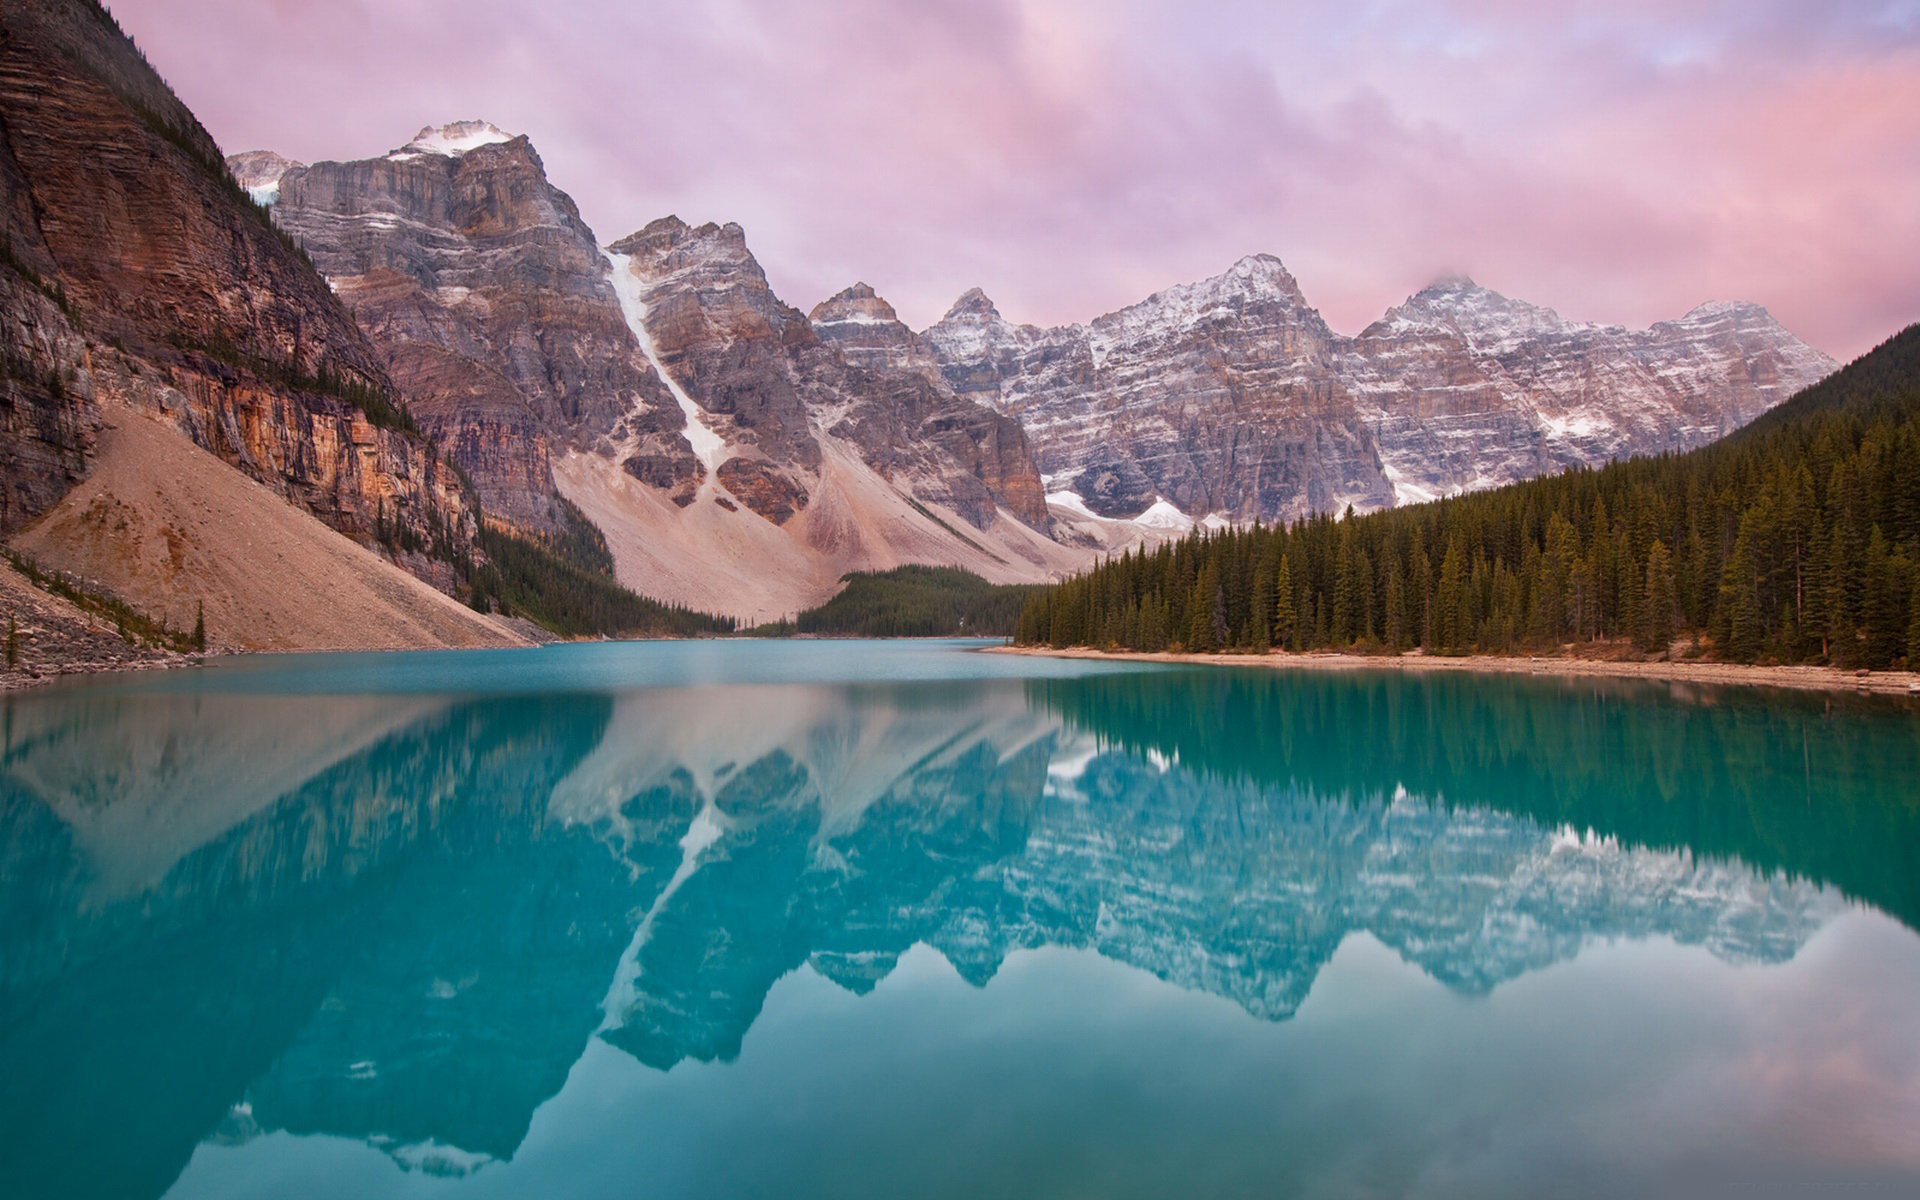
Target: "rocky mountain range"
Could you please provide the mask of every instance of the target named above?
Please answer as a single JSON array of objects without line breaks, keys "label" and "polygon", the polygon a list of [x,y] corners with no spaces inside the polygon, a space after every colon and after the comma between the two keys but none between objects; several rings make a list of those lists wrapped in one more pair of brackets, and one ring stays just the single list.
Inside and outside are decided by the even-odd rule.
[{"label": "rocky mountain range", "polygon": [[740,227],[663,218],[602,248],[527,142],[482,121],[430,128],[383,158],[304,166],[263,151],[228,160],[237,177],[311,253],[416,399],[423,421],[477,486],[490,513],[535,529],[557,529],[570,501],[605,534],[624,582],[694,605],[722,595],[740,616],[763,618],[824,598],[845,571],[926,560],[959,564],[998,580],[1047,579],[1115,548],[1181,533],[1198,524],[1406,504],[1628,455],[1689,448],[1742,424],[1834,367],[1751,305],[1710,305],[1645,331],[1579,324],[1456,278],[1426,288],[1354,338],[1332,332],[1278,258],[1252,255],[1218,277],[1170,289],[1088,324],[1045,329],[1009,323],[976,288],[924,333],[913,332],[869,285],[855,284],[802,314],[774,294]]},{"label": "rocky mountain range", "polygon": [[1169,518],[1279,519],[1416,502],[1622,457],[1691,448],[1732,430],[1834,370],[1835,362],[1791,335],[1757,305],[1711,304],[1643,331],[1567,321],[1548,309],[1509,299],[1464,279],[1446,279],[1418,293],[1353,338],[1333,333],[1278,258],[1255,254],[1213,278],[1167,290],[1089,323],[1045,329],[1008,322],[979,289],[968,292],[923,336],[955,390],[1020,418],[1060,501],[1111,518],[1136,517],[1157,507]]},{"label": "rocky mountain range", "polygon": [[996,581],[1044,580],[1085,563],[1091,552],[1055,542],[1038,472],[1018,421],[955,394],[924,352],[916,365],[895,364],[823,333],[774,293],[739,227],[661,219],[603,247],[565,194],[552,186],[531,143],[478,120],[422,130],[411,142],[377,159],[303,165],[263,151],[234,157],[229,166],[308,252],[384,354],[387,368],[414,398],[422,423],[476,486],[488,514],[541,533],[562,528],[573,504],[606,536],[620,579],[650,595],[758,620],[790,613],[831,596],[844,572],[916,561],[958,563]]}]

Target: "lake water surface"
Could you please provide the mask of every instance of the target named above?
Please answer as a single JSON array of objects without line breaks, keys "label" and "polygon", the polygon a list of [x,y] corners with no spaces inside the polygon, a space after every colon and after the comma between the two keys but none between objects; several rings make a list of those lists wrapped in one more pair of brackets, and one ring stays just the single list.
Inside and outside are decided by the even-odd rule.
[{"label": "lake water surface", "polygon": [[703,643],[566,646],[530,651],[260,658],[6,697],[0,789],[0,1195],[24,1197],[1434,1196],[1920,1195],[1920,707],[1905,702],[1599,680],[1189,669],[986,656],[967,643]]}]

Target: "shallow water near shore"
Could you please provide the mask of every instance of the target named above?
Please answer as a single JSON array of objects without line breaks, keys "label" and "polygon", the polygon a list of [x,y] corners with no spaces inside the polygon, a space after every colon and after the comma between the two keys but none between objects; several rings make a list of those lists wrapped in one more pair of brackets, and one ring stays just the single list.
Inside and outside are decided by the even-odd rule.
[{"label": "shallow water near shore", "polygon": [[10,1196],[1343,1196],[1920,1195],[1920,715],[1905,700],[1614,679],[1204,668],[979,654],[972,642],[696,642],[575,645],[522,651],[254,657],[0,697],[0,1191]]}]

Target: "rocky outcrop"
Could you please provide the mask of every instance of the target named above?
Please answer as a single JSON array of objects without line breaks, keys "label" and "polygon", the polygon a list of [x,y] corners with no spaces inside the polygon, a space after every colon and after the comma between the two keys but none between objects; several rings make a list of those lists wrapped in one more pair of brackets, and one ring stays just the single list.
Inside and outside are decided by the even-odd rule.
[{"label": "rocky outcrop", "polygon": [[1711,305],[1643,332],[1569,323],[1547,310],[1507,299],[1464,280],[1446,280],[1414,297],[1354,339],[1332,333],[1279,260],[1259,254],[1215,278],[1168,290],[1086,325],[1044,329],[1007,322],[978,288],[965,294],[923,338],[954,390],[1021,419],[1060,500],[1105,518],[1134,518],[1156,512],[1185,521],[1200,517],[1288,519],[1310,512],[1376,508],[1506,483],[1566,467],[1701,444],[1744,423],[1835,367],[1751,305]]},{"label": "rocky outcrop", "polygon": [[1292,516],[1308,511],[1386,505],[1392,496],[1370,438],[1332,367],[1338,342],[1277,258],[1252,255],[1215,279],[1166,291],[1087,325],[1044,330],[1007,323],[979,290],[968,293],[926,336],[950,384],[961,394],[985,400],[1022,420],[1058,490],[1074,494],[1101,517],[1132,517],[1162,500],[1189,515]]},{"label": "rocky outcrop", "polygon": [[420,545],[470,535],[471,521],[459,484],[407,425],[401,400],[374,347],[304,257],[230,177],[212,140],[100,7],[85,0],[37,0],[0,9],[0,218],[5,224],[5,391],[14,402],[0,424],[7,487],[0,524],[14,529],[53,503],[81,476],[102,405],[124,404],[164,415],[203,446],[350,536],[370,541],[378,530],[409,530]]},{"label": "rocky outcrop", "polygon": [[987,525],[996,507],[1006,510],[1036,529],[1047,530],[1050,522],[1041,483],[1025,432],[1017,420],[955,393],[945,383],[933,352],[869,286],[861,282],[816,305],[808,317],[817,335],[858,373],[849,385],[870,401],[850,407],[832,431],[867,449],[874,466],[890,477],[904,467],[934,479],[931,490],[978,528]]},{"label": "rocky outcrop", "polygon": [[537,530],[555,528],[562,520],[549,462],[553,445],[585,445],[616,434],[636,438],[666,478],[682,478],[693,465],[675,405],[626,329],[597,243],[569,197],[549,183],[533,145],[482,121],[424,129],[408,144],[377,159],[286,166],[265,183],[278,157],[256,152],[229,160],[236,173],[277,189],[273,218],[306,249],[383,353],[386,367],[411,396],[422,426],[475,483],[488,513]]}]

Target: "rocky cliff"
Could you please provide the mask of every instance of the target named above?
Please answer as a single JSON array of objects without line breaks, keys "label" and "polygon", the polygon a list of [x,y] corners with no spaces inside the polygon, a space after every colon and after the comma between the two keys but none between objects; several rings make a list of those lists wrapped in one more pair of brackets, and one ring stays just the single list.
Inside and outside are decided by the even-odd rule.
[{"label": "rocky cliff", "polygon": [[257,195],[272,195],[275,220],[307,250],[379,349],[387,369],[412,398],[421,425],[475,483],[488,513],[536,529],[554,529],[561,521],[549,460],[553,444],[588,444],[620,427],[641,437],[647,454],[668,474],[692,470],[692,454],[675,435],[682,421],[673,400],[639,352],[621,316],[597,243],[569,197],[550,184],[531,142],[476,120],[423,130],[407,144],[379,158],[301,166],[262,151],[235,157],[229,165]]},{"label": "rocky cliff", "polygon": [[[56,502],[87,471],[93,432],[114,405],[160,413],[203,447],[356,540],[403,529],[422,547],[470,536],[470,516],[457,481],[409,426],[402,402],[376,351],[309,262],[230,177],[213,141],[101,8],[87,0],[36,0],[0,10],[0,212],[5,244],[0,293],[6,311],[0,458],[7,479],[0,528],[11,532]],[[432,578],[444,574],[421,558],[415,565]]]},{"label": "rocky cliff", "polygon": [[1835,364],[1750,305],[1709,305],[1645,331],[1579,324],[1456,278],[1428,288],[1353,339],[1332,332],[1277,258],[1245,257],[1223,275],[1166,291],[1088,324],[1044,329],[1007,322],[981,291],[969,291],[923,338],[954,390],[1021,418],[1060,501],[1104,517],[1186,522],[1202,517],[1284,519],[1310,512],[1376,508],[1505,483],[1566,467],[1697,445],[1730,431],[1831,371]]}]

